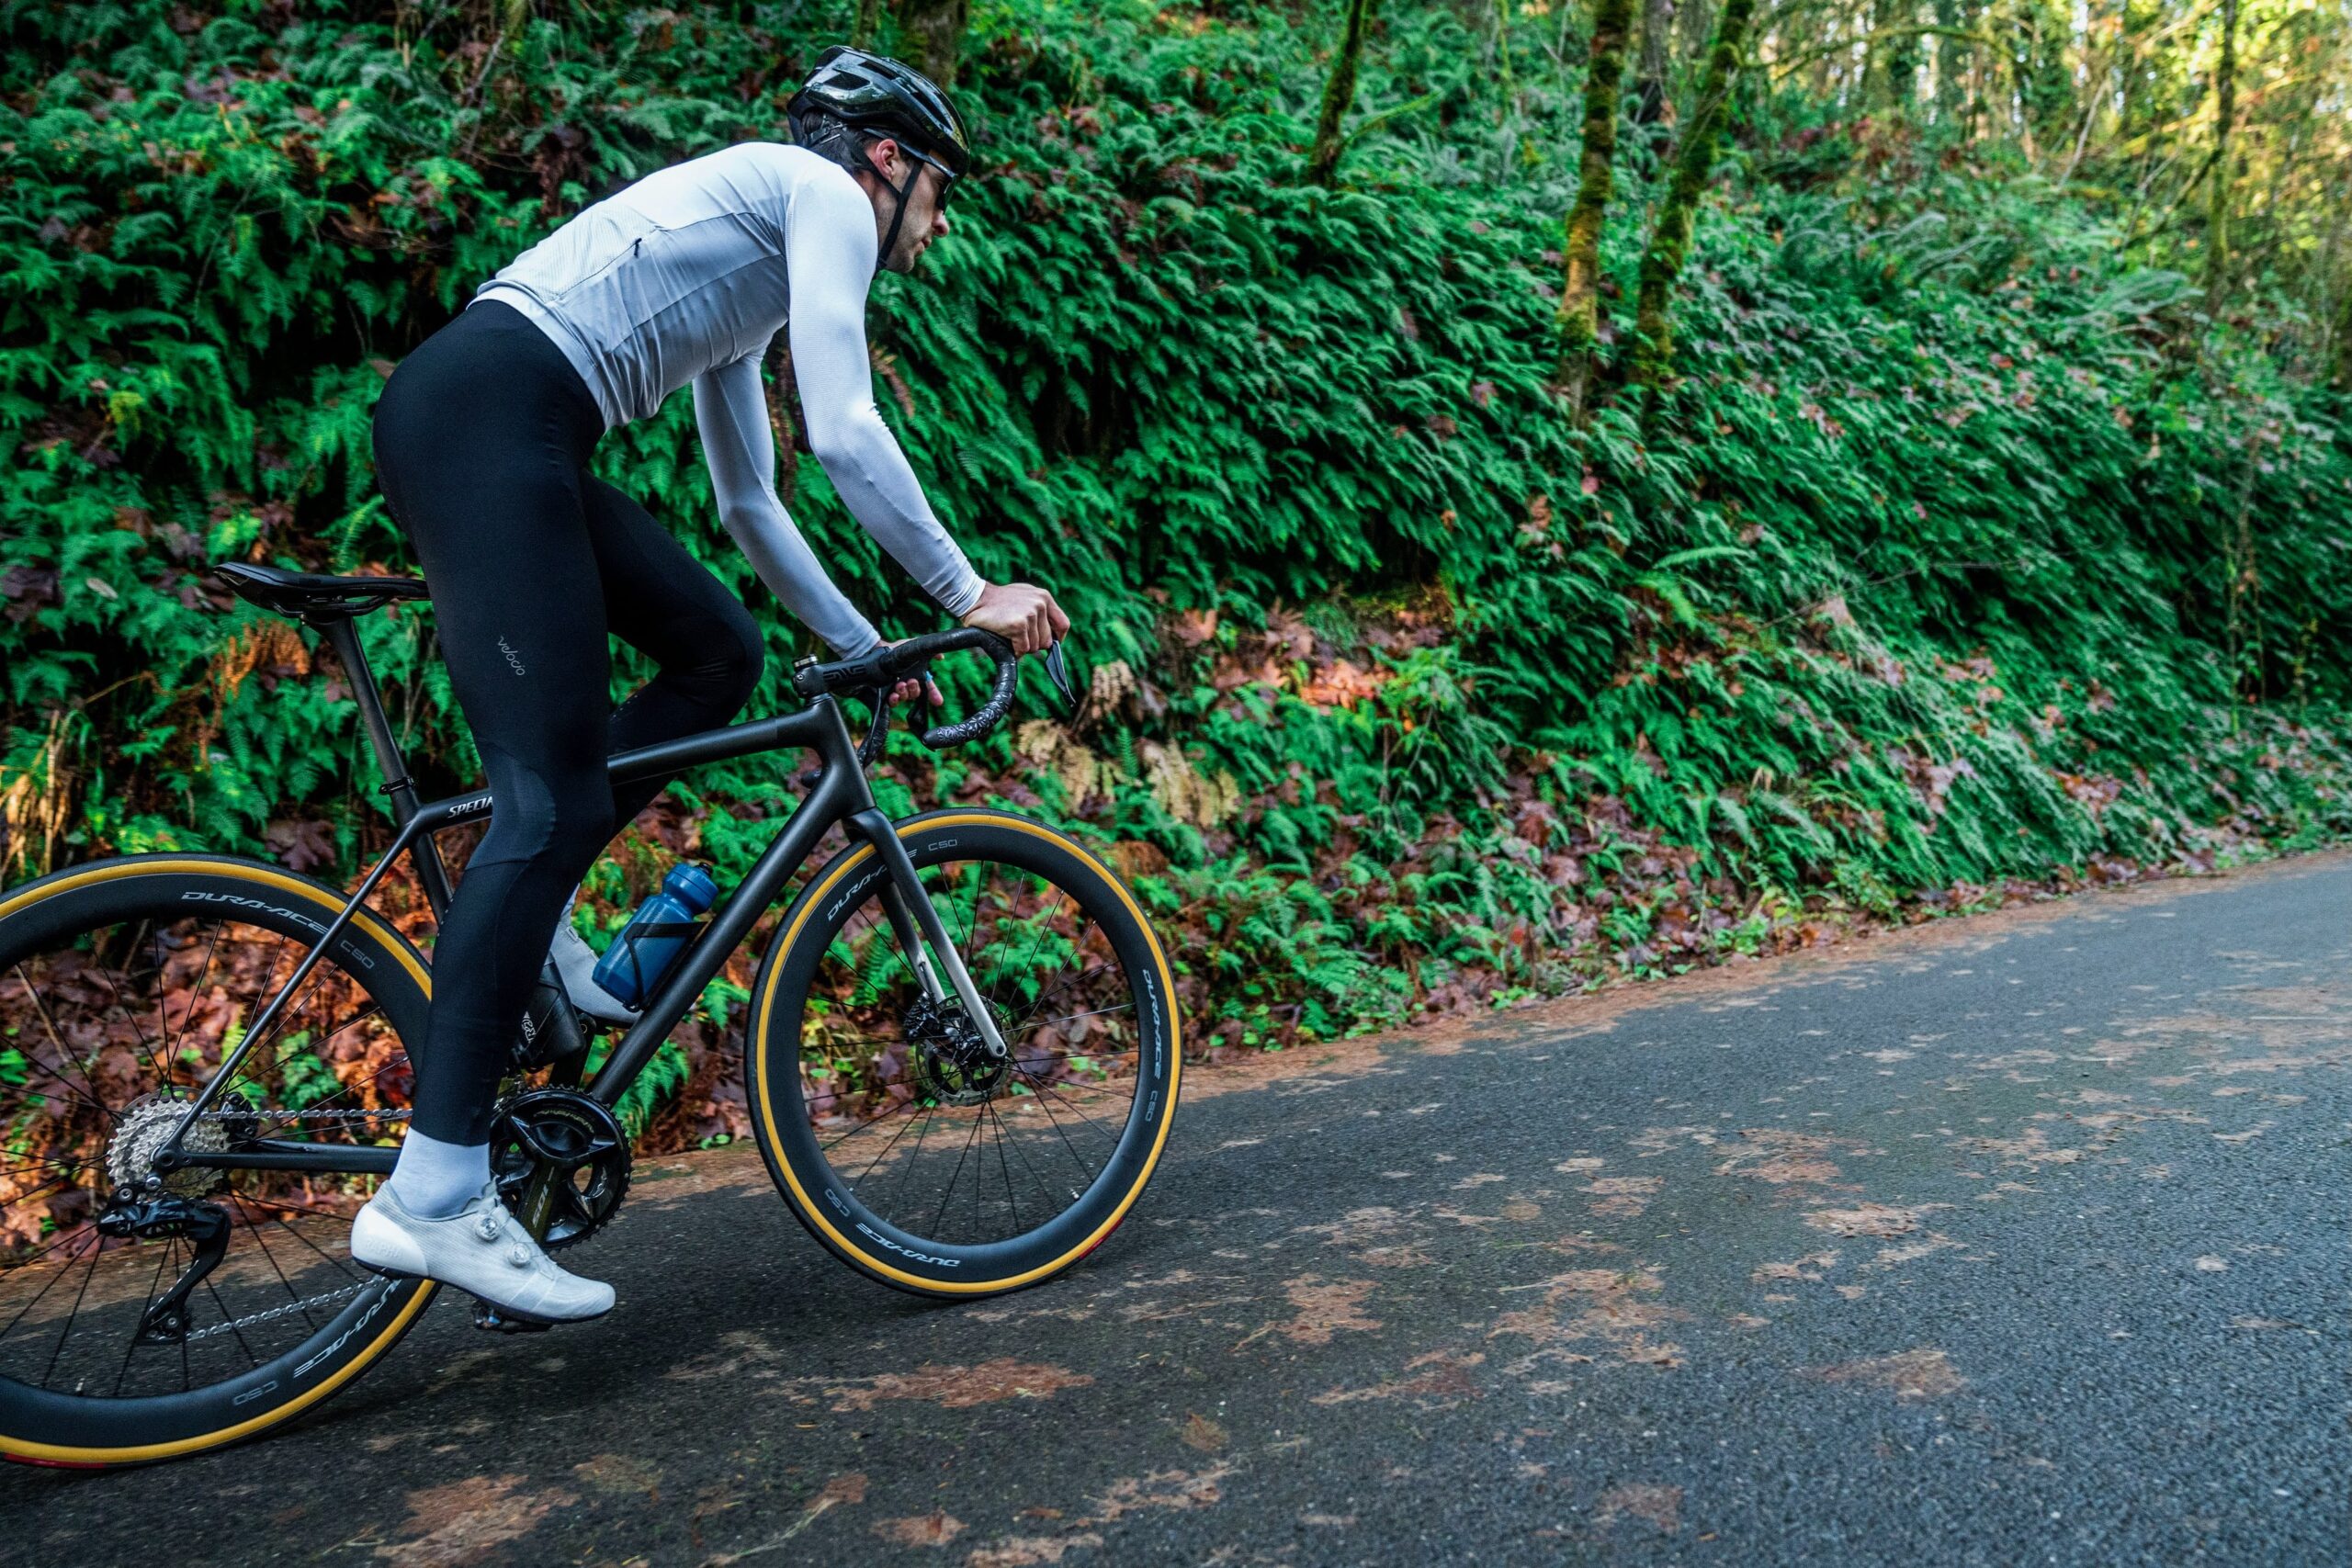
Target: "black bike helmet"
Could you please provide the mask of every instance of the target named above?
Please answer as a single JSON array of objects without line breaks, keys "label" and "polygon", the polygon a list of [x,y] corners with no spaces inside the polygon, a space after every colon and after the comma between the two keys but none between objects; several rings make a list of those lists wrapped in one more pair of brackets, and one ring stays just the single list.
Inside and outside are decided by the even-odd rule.
[{"label": "black bike helmet", "polygon": [[[944,93],[921,73],[899,62],[839,45],[829,48],[786,108],[797,139],[807,141],[819,130],[810,121],[812,115],[822,115],[867,138],[891,137],[954,178],[964,174],[970,161],[970,145],[964,123]],[[859,164],[864,162],[861,144],[850,152]]]},{"label": "black bike helmet", "polygon": [[[922,73],[899,62],[838,44],[824,51],[810,76],[786,107],[796,141],[852,169],[864,169],[881,178],[866,156],[865,141],[887,138],[897,141],[917,164],[939,168],[947,183],[962,175],[970,164],[970,145],[964,123],[944,93]],[[885,261],[890,255],[904,215],[906,200],[921,171],[918,165],[895,190],[899,206],[878,252]]]}]

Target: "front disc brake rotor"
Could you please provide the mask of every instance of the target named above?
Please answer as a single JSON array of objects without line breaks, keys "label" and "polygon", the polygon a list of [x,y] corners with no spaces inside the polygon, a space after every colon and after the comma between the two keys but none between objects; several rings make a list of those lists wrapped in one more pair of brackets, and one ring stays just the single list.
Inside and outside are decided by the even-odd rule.
[{"label": "front disc brake rotor", "polygon": [[947,1106],[971,1106],[988,1101],[1001,1092],[1012,1074],[1010,1056],[992,1056],[958,1001],[951,999],[940,1005],[922,998],[908,1009],[900,1022],[911,1053],[916,1078],[924,1094]]}]

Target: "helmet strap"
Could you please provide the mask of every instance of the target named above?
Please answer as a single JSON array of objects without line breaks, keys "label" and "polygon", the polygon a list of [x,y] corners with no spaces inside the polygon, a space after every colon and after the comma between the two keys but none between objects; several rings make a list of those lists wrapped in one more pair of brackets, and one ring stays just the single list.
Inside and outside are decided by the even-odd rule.
[{"label": "helmet strap", "polygon": [[902,186],[889,187],[887,180],[882,181],[886,187],[894,189],[897,199],[893,218],[880,245],[877,259],[877,272],[886,266],[902,225],[912,187],[922,175],[923,164],[919,161],[910,159],[912,168]]}]

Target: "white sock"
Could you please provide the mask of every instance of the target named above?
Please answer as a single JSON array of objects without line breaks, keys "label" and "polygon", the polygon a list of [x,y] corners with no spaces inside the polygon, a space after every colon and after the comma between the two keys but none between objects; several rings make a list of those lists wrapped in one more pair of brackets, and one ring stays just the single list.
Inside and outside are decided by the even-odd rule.
[{"label": "white sock", "polygon": [[388,1189],[395,1193],[401,1207],[422,1219],[442,1219],[457,1214],[491,1181],[489,1144],[463,1145],[439,1141],[412,1129],[404,1139]]}]

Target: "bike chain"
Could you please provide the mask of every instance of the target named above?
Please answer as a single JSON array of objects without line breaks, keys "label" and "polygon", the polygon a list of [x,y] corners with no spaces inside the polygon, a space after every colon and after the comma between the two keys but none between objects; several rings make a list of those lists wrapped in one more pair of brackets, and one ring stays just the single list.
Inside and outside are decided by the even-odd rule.
[{"label": "bike chain", "polygon": [[241,1317],[190,1331],[185,1337],[191,1341],[235,1331],[253,1325],[284,1316],[347,1297],[380,1282],[377,1280],[362,1280],[309,1298],[296,1301]]},{"label": "bike chain", "polygon": [[406,1110],[262,1110],[245,1109],[242,1110],[213,1110],[198,1113],[198,1120],[224,1120],[277,1122],[342,1120],[407,1121],[413,1113]]}]

